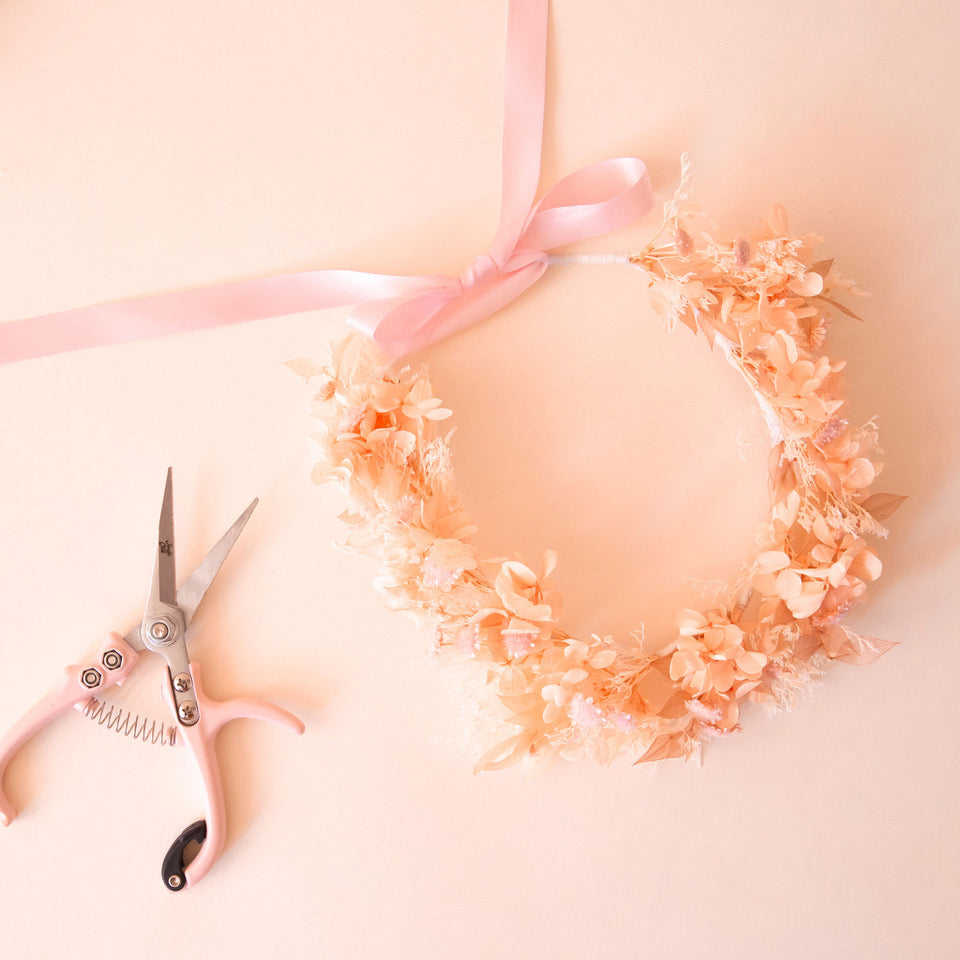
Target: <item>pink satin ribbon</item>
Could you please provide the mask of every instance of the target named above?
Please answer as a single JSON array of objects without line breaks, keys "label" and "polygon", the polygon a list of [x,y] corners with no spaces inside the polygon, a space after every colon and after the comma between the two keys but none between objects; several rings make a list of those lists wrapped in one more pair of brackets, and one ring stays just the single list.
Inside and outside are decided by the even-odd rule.
[{"label": "pink satin ribbon", "polygon": [[510,0],[508,19],[500,224],[490,248],[459,275],[394,276],[341,270],[318,270],[237,281],[193,290],[135,298],[0,324],[0,364],[89,347],[119,343],[326,308],[355,305],[348,318],[350,324],[374,339],[392,358],[404,355],[486,318],[530,287],[547,270],[548,250],[623,227],[645,215],[653,206],[653,192],[644,163],[636,158],[617,158],[591,165],[563,178],[534,205],[539,179],[544,108],[548,0]]}]

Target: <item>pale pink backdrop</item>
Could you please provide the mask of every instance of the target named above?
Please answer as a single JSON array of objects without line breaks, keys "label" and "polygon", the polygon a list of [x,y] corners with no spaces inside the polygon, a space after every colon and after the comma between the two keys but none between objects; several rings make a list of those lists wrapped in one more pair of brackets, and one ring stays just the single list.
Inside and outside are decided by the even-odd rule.
[{"label": "pale pink backdrop", "polygon": [[[698,198],[729,230],[748,230],[778,200],[873,296],[833,334],[834,351],[849,358],[853,416],[879,416],[887,465],[880,488],[910,495],[881,551],[887,570],[854,625],[902,644],[871,668],[836,667],[812,699],[773,719],[749,715],[745,732],[710,750],[702,767],[561,766],[529,778],[514,772],[474,777],[460,745],[456,701],[422,656],[430,637],[382,608],[369,562],[337,553],[339,494],[310,486],[308,391],[281,363],[320,352],[344,328],[341,310],[0,368],[0,602],[0,727],[5,727],[108,628],[125,629],[139,614],[150,575],[149,548],[165,466],[175,465],[181,562],[191,564],[253,495],[262,503],[205,608],[201,658],[212,694],[262,692],[301,712],[309,726],[303,739],[253,723],[226,730],[222,753],[232,834],[223,860],[201,887],[174,898],[159,883],[160,858],[175,833],[201,812],[187,755],[131,744],[72,715],[29,746],[8,770],[9,793],[24,812],[1,836],[0,920],[3,956],[458,958],[950,958],[957,955],[960,842],[955,589],[960,572],[958,237],[957,9],[953,3],[658,4],[621,0],[557,0],[551,22],[544,186],[582,164],[627,152],[645,157],[663,197],[675,184],[680,151],[691,152]],[[7,0],[0,8],[0,320],[124,296],[317,265],[405,272],[460,271],[491,237],[496,220],[505,3],[361,0],[352,4]],[[665,334],[645,304],[642,278],[620,266],[561,267],[493,321],[428,351],[436,385],[455,410],[458,479],[489,555],[559,548],[569,626],[596,631],[667,630],[675,605],[698,601],[697,581],[728,577],[748,554],[767,479],[762,432],[742,383],[688,333]],[[593,252],[635,250],[657,225],[653,214],[643,225],[581,246]]]}]

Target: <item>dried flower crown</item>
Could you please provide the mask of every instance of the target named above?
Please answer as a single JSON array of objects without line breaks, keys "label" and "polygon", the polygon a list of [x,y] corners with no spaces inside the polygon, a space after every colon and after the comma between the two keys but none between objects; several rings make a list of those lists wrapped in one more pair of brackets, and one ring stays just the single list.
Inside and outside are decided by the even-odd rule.
[{"label": "dried flower crown", "polygon": [[757,533],[758,550],[749,568],[713,609],[679,611],[676,634],[652,655],[619,644],[609,637],[573,637],[558,624],[559,597],[549,579],[556,557],[549,553],[540,575],[518,560],[501,561],[489,575],[470,539],[476,529],[454,490],[449,446],[438,425],[451,414],[434,395],[425,372],[389,363],[372,342],[353,333],[337,345],[323,367],[295,360],[294,370],[320,379],[313,410],[323,425],[314,480],[338,482],[349,496],[347,547],[379,560],[377,585],[394,608],[423,615],[435,625],[435,649],[444,657],[478,665],[478,690],[489,714],[489,726],[504,735],[476,760],[477,770],[498,769],[531,756],[591,757],[605,763],[626,752],[644,762],[692,755],[705,740],[738,730],[741,702],[785,705],[831,660],[867,664],[893,644],[855,634],[842,620],[881,572],[880,560],[863,535],[886,535],[881,523],[904,498],[868,492],[881,466],[873,459],[878,434],[872,422],[853,430],[843,416],[838,373],[845,365],[821,352],[830,314],[851,314],[833,295],[856,290],[828,261],[814,261],[815,237],[791,238],[781,207],[753,239],[723,240],[689,200],[689,167],[684,158],[680,189],[667,205],[659,236],[628,261],[647,273],[653,305],[670,330],[682,323],[717,346],[748,382],[764,413],[774,444],[770,459],[771,515]]}]

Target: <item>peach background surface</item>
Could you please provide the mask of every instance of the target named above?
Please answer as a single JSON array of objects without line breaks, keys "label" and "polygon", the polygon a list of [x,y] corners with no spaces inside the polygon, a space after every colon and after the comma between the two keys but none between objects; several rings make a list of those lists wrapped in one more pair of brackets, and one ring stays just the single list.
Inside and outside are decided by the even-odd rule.
[{"label": "peach background surface", "polygon": [[[126,629],[143,610],[164,468],[175,465],[179,562],[188,570],[254,495],[262,502],[204,607],[199,655],[211,694],[263,693],[300,712],[309,726],[302,740],[262,724],[236,723],[220,739],[230,825],[229,849],[203,885],[175,897],[160,887],[160,859],[175,834],[200,814],[199,788],[186,753],[133,744],[71,714],[30,744],[9,768],[6,785],[23,814],[0,837],[0,952],[4,956],[282,958],[949,958],[957,955],[960,872],[957,627],[960,364],[957,7],[951,3],[639,3],[634,0],[554,0],[543,186],[586,163],[627,152],[645,157],[663,198],[675,185],[680,151],[690,151],[699,201],[730,231],[748,230],[779,200],[873,296],[832,333],[833,352],[849,358],[852,417],[879,416],[887,466],[878,488],[910,495],[881,551],[887,570],[852,625],[902,644],[870,668],[836,667],[808,701],[772,719],[749,715],[743,732],[710,750],[702,765],[602,769],[588,763],[475,777],[460,741],[457,699],[424,657],[429,633],[385,610],[371,587],[372,563],[338,553],[340,494],[310,485],[308,391],[282,361],[319,353],[343,328],[344,311],[330,311],[0,368],[0,598],[0,727],[6,727],[109,628]],[[459,272],[493,235],[497,207],[505,3],[190,0],[5,0],[0,14],[0,321],[126,296],[287,270],[334,266],[393,272]],[[428,351],[437,388],[455,410],[457,476],[488,556],[559,549],[569,628],[610,632],[667,630],[676,605],[700,602],[695,581],[729,577],[748,555],[765,502],[765,447],[749,396],[732,371],[685,332],[667,336],[650,311],[639,274],[610,266],[559,268],[493,320]],[[579,246],[590,251],[636,250],[657,226],[655,213],[639,226]]]}]

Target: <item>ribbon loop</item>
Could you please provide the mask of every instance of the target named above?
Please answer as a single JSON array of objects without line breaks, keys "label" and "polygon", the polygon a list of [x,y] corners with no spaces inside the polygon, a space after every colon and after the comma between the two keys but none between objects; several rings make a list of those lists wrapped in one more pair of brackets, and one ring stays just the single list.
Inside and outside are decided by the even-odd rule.
[{"label": "ribbon loop", "polygon": [[547,192],[533,210],[521,240],[523,246],[541,250],[548,250],[624,227],[644,216],[652,208],[654,201],[653,189],[644,163],[637,158],[627,157],[603,161],[583,168],[562,179]]},{"label": "ribbon loop", "polygon": [[494,281],[500,273],[500,269],[490,254],[482,254],[474,259],[464,272],[460,273],[459,282],[464,293],[468,290]]}]

